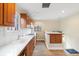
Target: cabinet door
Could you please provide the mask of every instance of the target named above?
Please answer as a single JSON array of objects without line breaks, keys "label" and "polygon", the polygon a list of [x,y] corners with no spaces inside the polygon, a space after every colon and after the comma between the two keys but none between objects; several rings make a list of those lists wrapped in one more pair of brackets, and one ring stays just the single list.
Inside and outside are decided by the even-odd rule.
[{"label": "cabinet door", "polygon": [[55,38],[56,36],[56,43],[62,43],[62,34],[56,34]]},{"label": "cabinet door", "polygon": [[25,55],[27,56],[31,56],[32,54],[32,50],[31,41],[27,46],[26,52]]},{"label": "cabinet door", "polygon": [[20,25],[21,23],[21,28],[26,28],[27,26],[27,20],[26,22],[27,18],[27,15],[25,13],[21,13],[21,21]]},{"label": "cabinet door", "polygon": [[11,26],[12,26],[14,25],[14,21],[16,20],[14,20],[15,16],[15,3],[4,3],[4,25]]},{"label": "cabinet door", "polygon": [[34,23],[34,22],[28,15],[27,20],[27,24],[29,24]]},{"label": "cabinet door", "polygon": [[22,18],[21,17],[21,21],[20,25],[21,23],[21,28],[26,28],[27,27],[26,24],[26,20]]},{"label": "cabinet door", "polygon": [[54,34],[50,34],[50,43],[56,43],[56,38]]},{"label": "cabinet door", "polygon": [[31,24],[31,19],[28,15],[27,20],[27,24]]},{"label": "cabinet door", "polygon": [[25,55],[28,56],[32,56],[34,48],[34,39],[32,39],[28,44],[25,49]]},{"label": "cabinet door", "polygon": [[0,3],[0,25],[3,25],[3,3]]},{"label": "cabinet door", "polygon": [[50,43],[62,43],[62,34],[50,34]]},{"label": "cabinet door", "polygon": [[24,55],[25,50],[23,50],[16,56],[24,56],[25,54]]}]

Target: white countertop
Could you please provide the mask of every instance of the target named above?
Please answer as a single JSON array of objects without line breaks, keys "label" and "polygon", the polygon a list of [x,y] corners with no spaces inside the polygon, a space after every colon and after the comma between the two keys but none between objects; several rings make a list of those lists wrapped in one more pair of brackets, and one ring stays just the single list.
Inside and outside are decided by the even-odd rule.
[{"label": "white countertop", "polygon": [[19,38],[19,40],[16,40],[9,44],[5,45],[1,47],[0,48],[0,56],[17,56],[22,50],[29,42],[34,36],[35,35],[27,35],[29,36],[24,36]]},{"label": "white countertop", "polygon": [[63,33],[57,32],[46,32],[44,33],[51,34],[61,34]]}]

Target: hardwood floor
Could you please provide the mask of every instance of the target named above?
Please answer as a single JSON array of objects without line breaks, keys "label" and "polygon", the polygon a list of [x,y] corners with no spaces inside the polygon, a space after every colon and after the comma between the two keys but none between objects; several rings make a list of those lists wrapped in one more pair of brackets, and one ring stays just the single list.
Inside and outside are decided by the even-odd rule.
[{"label": "hardwood floor", "polygon": [[33,52],[33,55],[31,56],[79,56],[79,54],[74,54],[76,55],[71,54],[67,54],[63,51],[65,50],[48,50],[46,47],[44,42],[37,42],[37,43]]}]

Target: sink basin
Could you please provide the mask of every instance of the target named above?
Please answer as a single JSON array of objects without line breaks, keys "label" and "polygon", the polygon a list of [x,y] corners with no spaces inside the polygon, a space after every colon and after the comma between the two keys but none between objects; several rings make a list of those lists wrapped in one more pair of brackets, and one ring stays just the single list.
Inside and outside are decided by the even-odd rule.
[{"label": "sink basin", "polygon": [[18,40],[20,44],[21,43],[28,42],[33,38],[33,35],[29,35],[25,36],[20,36]]},{"label": "sink basin", "polygon": [[19,43],[25,43],[27,41],[25,39],[20,38],[20,39],[16,41]]},{"label": "sink basin", "polygon": [[26,42],[29,38],[29,36],[21,36],[21,38],[20,36],[18,41],[21,43],[22,43]]}]

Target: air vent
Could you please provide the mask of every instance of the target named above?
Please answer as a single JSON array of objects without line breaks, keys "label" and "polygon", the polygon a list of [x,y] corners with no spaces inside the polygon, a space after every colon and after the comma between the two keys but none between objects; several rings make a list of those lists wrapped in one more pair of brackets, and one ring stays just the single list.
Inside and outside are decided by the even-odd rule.
[{"label": "air vent", "polygon": [[42,3],[42,8],[49,8],[50,4],[51,3]]}]

